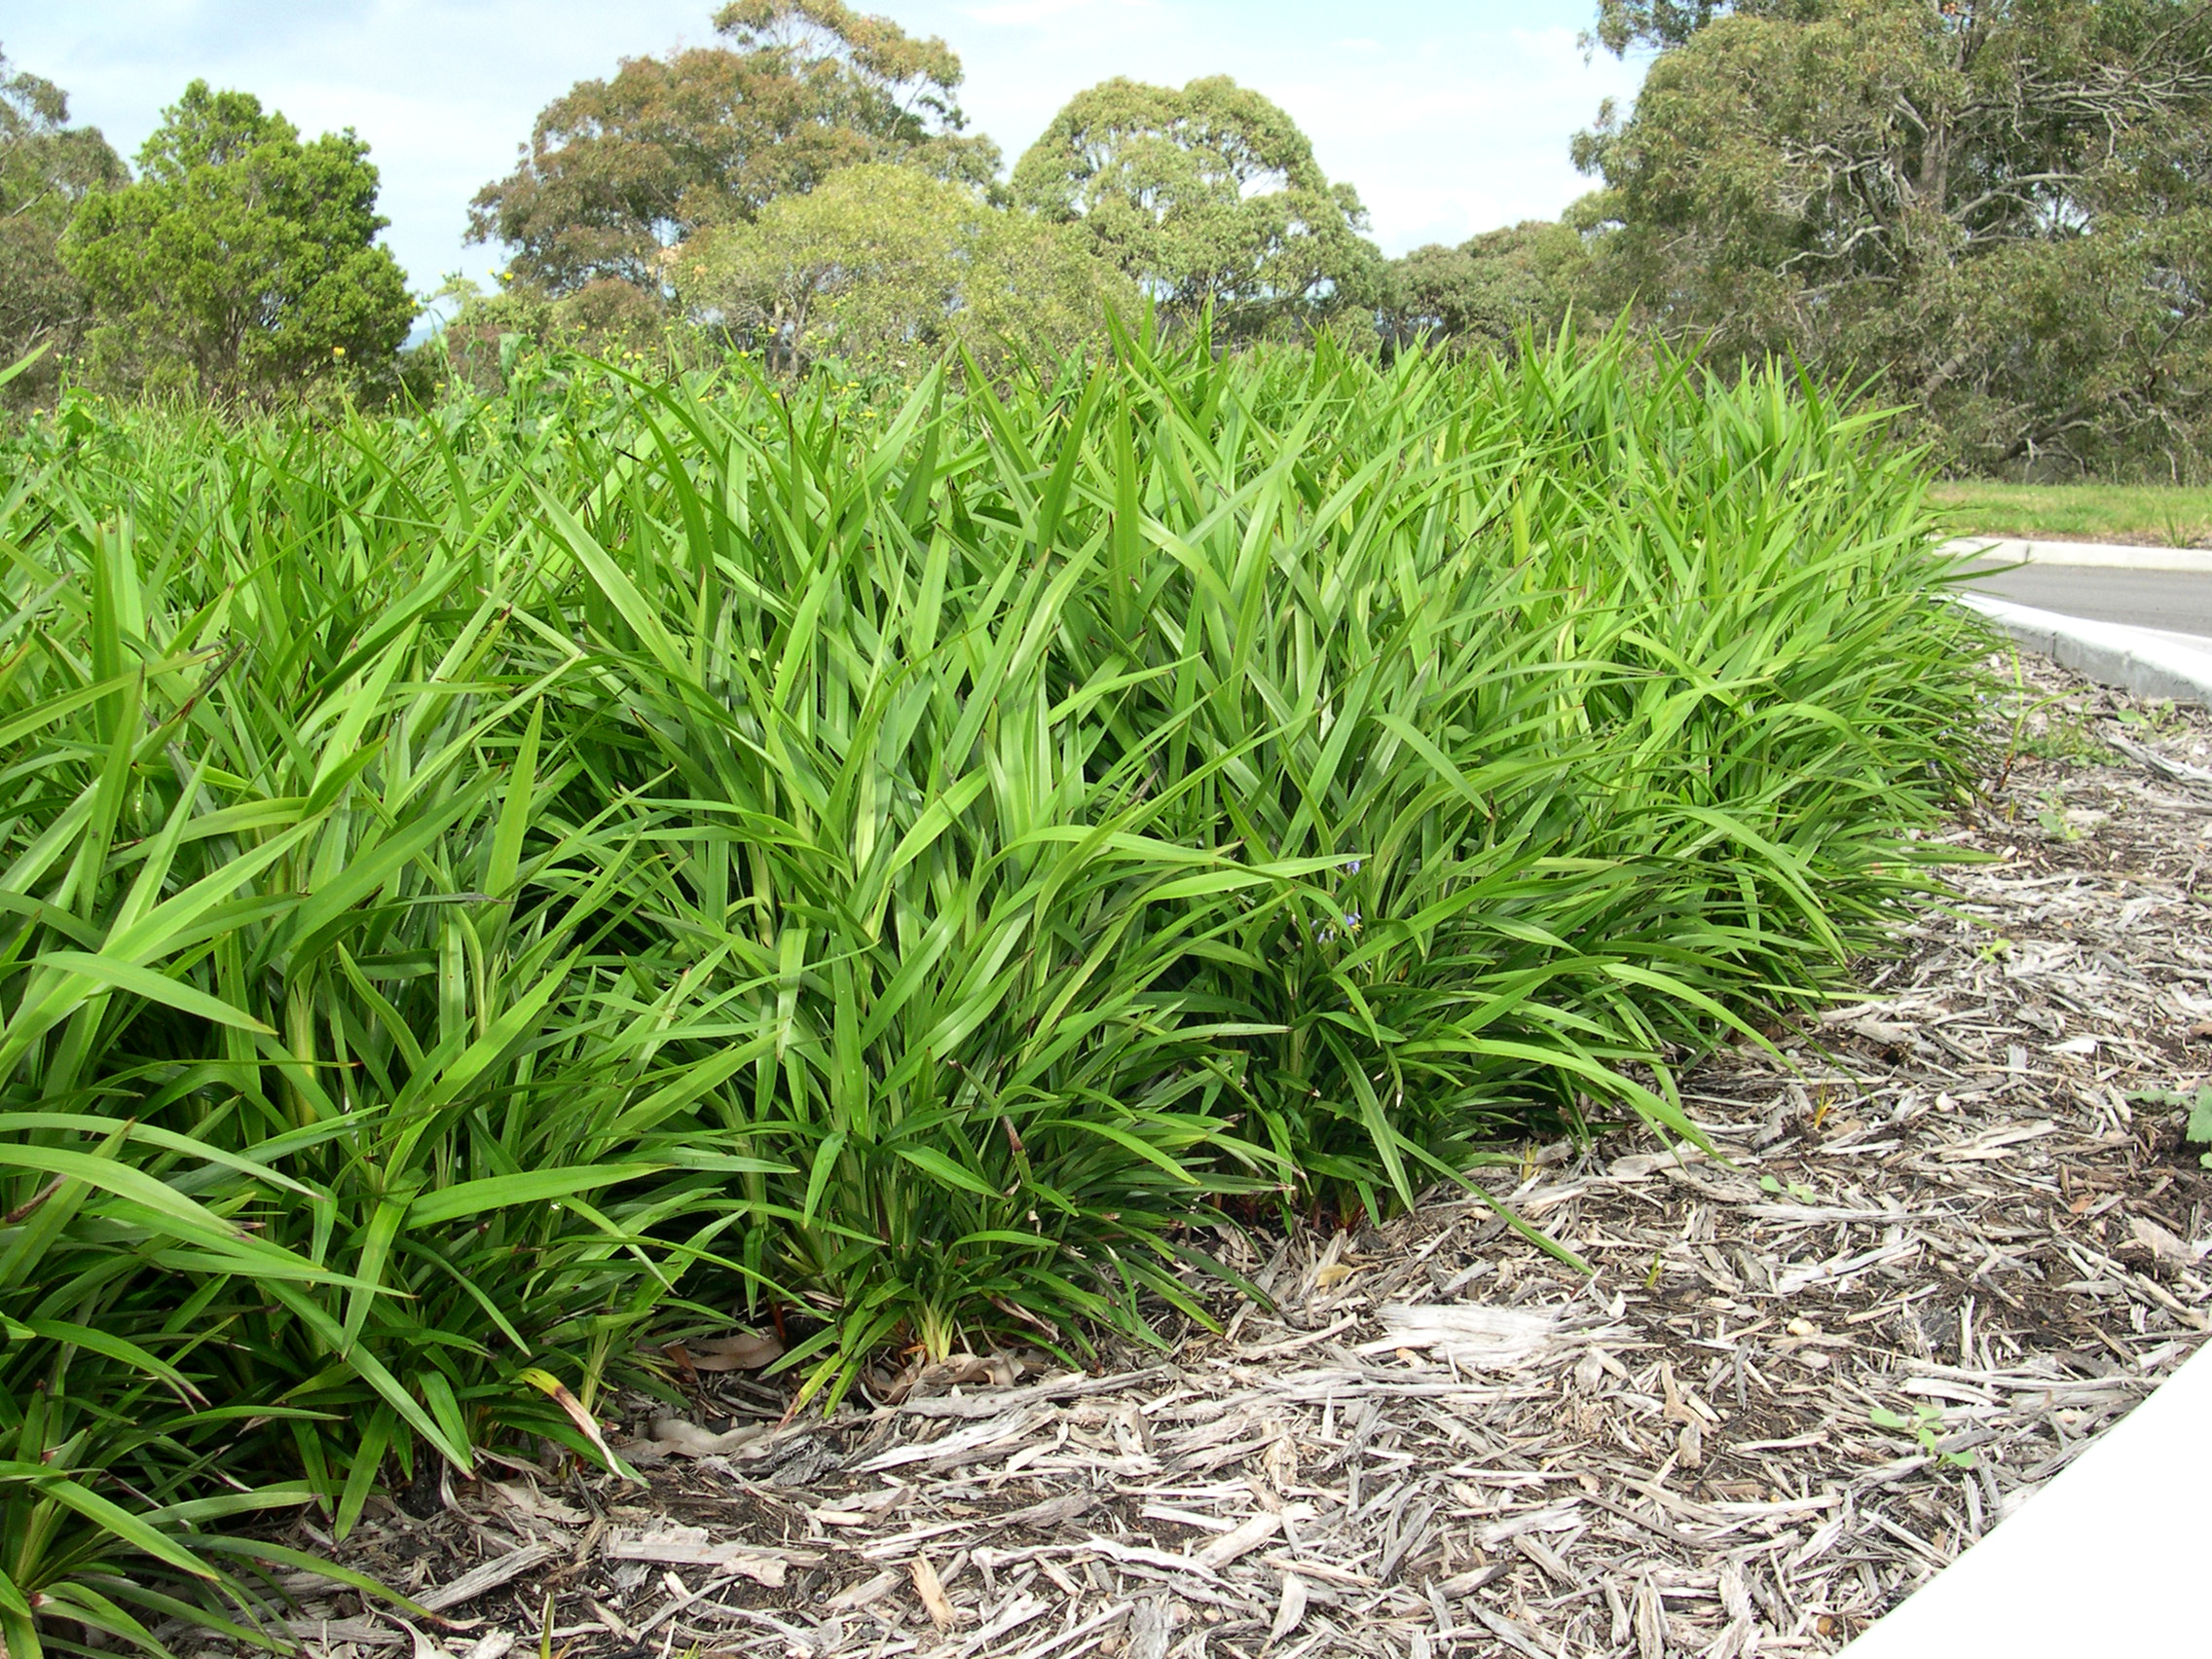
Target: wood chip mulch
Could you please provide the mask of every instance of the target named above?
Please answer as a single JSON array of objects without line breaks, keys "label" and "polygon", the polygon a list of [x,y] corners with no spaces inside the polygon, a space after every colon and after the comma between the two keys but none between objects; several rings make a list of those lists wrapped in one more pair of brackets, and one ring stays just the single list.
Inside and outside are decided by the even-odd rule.
[{"label": "wood chip mulch", "polygon": [[966,1386],[779,1424],[782,1392],[741,1372],[700,1377],[689,1423],[628,1423],[649,1491],[575,1467],[507,1466],[432,1492],[424,1520],[380,1498],[339,1555],[430,1604],[444,1622],[406,1628],[303,1578],[295,1631],[317,1657],[499,1655],[941,1655],[948,1659],[1320,1659],[1321,1655],[1743,1656],[1834,1651],[2034,1493],[2193,1350],[2212,1324],[2212,1180],[2156,1090],[2194,1089],[2211,1073],[2212,724],[2198,712],[2131,702],[2032,659],[1991,722],[1987,796],[1944,838],[1997,857],[1952,873],[1963,902],[1907,929],[1904,954],[1869,968],[1864,998],[1781,1038],[1787,1067],[1750,1044],[1727,1049],[1690,1075],[1685,1097],[1726,1160],[1669,1156],[1639,1130],[1530,1152],[1492,1188],[1598,1270],[1581,1277],[1463,1198],[1357,1234],[1227,1241],[1275,1304],[1233,1303],[1228,1327],[1092,1375],[1018,1380],[1013,1355],[970,1365]]}]

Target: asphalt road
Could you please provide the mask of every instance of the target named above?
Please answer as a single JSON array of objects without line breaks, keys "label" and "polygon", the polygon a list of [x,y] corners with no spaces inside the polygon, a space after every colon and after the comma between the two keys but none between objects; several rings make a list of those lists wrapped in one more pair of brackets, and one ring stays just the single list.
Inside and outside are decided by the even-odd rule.
[{"label": "asphalt road", "polygon": [[1976,585],[2001,598],[2069,615],[2202,636],[2212,636],[2212,574],[2038,564],[1994,570]]}]

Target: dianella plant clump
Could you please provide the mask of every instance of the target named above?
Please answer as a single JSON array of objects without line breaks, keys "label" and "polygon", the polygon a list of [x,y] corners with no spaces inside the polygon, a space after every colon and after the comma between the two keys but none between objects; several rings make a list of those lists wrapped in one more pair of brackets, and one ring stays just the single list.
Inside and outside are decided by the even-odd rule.
[{"label": "dianella plant clump", "polygon": [[1978,635],[1951,605],[1911,458],[1787,374],[1726,380],[1571,338],[1512,364],[1407,352],[1385,368],[1322,348],[1229,357],[1133,333],[1109,354],[990,381],[958,365],[880,395],[827,378],[789,390],[735,370],[650,385],[579,359],[404,418],[259,423],[74,403],[7,439],[0,501],[0,1631],[17,1659],[100,1632],[141,1642],[182,1619],[240,1634],[271,1628],[272,1509],[310,1504],[341,1535],[375,1489],[540,1434],[591,1456],[611,1387],[656,1387],[647,1342],[781,1318],[795,1388],[833,1403],[873,1354],[1021,1341],[1078,1358],[1102,1331],[1146,1341],[1163,1309],[1201,1319],[1213,1226],[1386,1211],[1530,1132],[1634,1116],[1682,1137],[1677,1069],[1712,1044],[1830,991],[1930,880],[1918,834],[1962,783]]}]

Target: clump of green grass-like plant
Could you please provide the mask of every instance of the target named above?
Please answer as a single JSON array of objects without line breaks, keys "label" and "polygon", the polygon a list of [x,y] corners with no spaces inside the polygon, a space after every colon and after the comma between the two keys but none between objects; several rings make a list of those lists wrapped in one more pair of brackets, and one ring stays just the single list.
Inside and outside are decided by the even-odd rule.
[{"label": "clump of green grass-like plant", "polygon": [[1731,1029],[1827,992],[1925,881],[1915,840],[1961,777],[1975,623],[1949,605],[1912,461],[1788,377],[1633,371],[1619,344],[1563,345],[1514,366],[1406,355],[1385,369],[1323,350],[1225,360],[1134,336],[1109,361],[960,391],[940,375],[868,411],[730,374],[647,386],[579,361],[505,396],[323,431],[74,406],[14,440],[0,514],[0,1635],[25,1659],[56,1617],[143,1642],[168,1618],[267,1629],[276,1552],[224,1523],[273,1505],[319,1503],[343,1532],[381,1480],[533,1432],[593,1452],[551,1382],[590,1413],[615,1381],[655,1385],[640,1339],[780,1310],[802,1332],[788,1363],[832,1400],[889,1344],[936,1354],[1010,1332],[1077,1352],[1094,1328],[1148,1340],[1145,1297],[1204,1315],[1184,1275],[1221,1204],[1389,1206],[1532,1125],[1625,1110],[1682,1136],[1676,1069]]}]

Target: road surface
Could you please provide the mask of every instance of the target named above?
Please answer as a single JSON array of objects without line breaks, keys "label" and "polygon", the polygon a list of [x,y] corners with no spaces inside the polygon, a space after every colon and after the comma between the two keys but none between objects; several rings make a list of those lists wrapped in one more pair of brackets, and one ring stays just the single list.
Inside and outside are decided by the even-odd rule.
[{"label": "road surface", "polygon": [[1975,584],[1984,591],[2014,602],[2069,615],[2200,636],[2212,636],[2212,574],[2040,564],[1994,570]]}]

